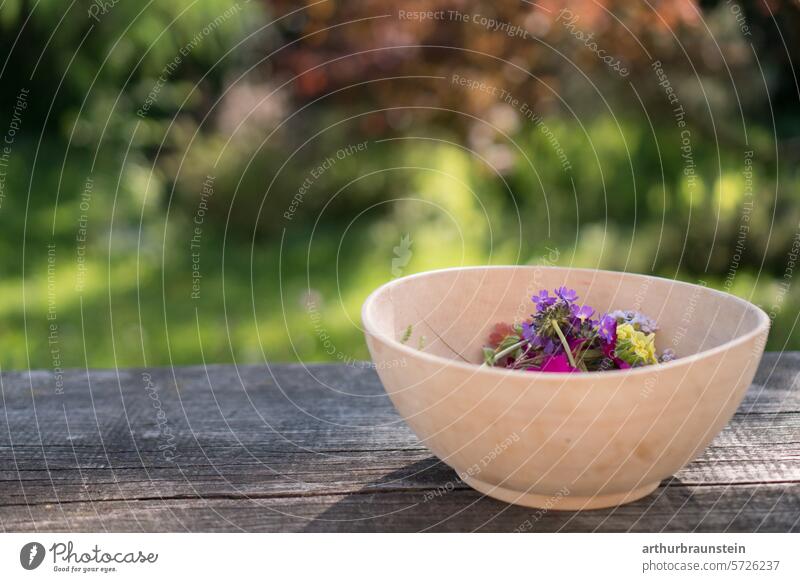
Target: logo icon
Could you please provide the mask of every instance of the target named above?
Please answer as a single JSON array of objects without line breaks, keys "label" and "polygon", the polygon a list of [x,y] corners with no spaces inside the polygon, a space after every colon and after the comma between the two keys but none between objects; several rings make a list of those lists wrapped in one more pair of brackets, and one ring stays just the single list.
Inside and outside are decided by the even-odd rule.
[{"label": "logo icon", "polygon": [[29,542],[23,546],[20,552],[20,562],[23,568],[27,570],[33,570],[40,566],[44,559],[45,555],[45,549],[43,545],[37,542]]}]

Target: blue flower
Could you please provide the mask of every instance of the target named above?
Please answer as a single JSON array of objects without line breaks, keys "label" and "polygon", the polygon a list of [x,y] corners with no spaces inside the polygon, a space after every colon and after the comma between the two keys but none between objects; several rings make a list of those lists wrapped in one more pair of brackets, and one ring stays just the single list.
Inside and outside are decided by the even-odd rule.
[{"label": "blue flower", "polygon": [[618,323],[629,323],[634,326],[636,330],[641,331],[647,334],[656,332],[658,327],[655,321],[649,317],[639,312],[631,310],[618,310],[609,313],[609,316],[614,317]]},{"label": "blue flower", "polygon": [[633,315],[633,311],[616,310],[609,313],[608,315],[613,318],[620,323],[625,322],[629,322]]},{"label": "blue flower", "polygon": [[630,321],[630,323],[646,334],[653,333],[657,331],[658,327],[654,320],[653,320],[647,316],[637,312],[635,312],[633,317]]}]

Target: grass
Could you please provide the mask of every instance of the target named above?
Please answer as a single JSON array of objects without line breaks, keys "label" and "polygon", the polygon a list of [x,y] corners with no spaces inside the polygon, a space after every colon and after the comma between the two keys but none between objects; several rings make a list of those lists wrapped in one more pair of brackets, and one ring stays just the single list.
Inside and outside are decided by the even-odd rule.
[{"label": "grass", "polygon": [[[136,260],[136,256],[116,257],[110,268],[106,260],[96,259],[89,263],[86,288],[80,294],[75,288],[75,270],[60,266],[48,280],[47,268],[34,271],[24,284],[21,279],[6,280],[0,289],[2,369],[181,365],[216,362],[255,363],[265,361],[338,361],[368,358],[360,327],[360,305],[373,288],[392,278],[392,257],[402,233],[390,233],[374,224],[358,228],[343,240],[336,230],[317,232],[306,270],[307,236],[284,239],[282,258],[280,244],[260,244],[255,248],[251,278],[250,246],[226,246],[224,273],[222,252],[209,249],[204,256],[200,299],[191,299],[191,270],[173,259],[165,270],[157,260]],[[800,349],[795,327],[799,307],[789,294],[780,295],[778,282],[740,273],[731,291],[759,303],[776,315],[768,349]],[[413,251],[419,240],[433,246],[432,234],[421,232],[418,239],[412,234],[412,256],[403,268],[403,274],[461,263],[461,249],[436,254]],[[721,287],[723,280],[708,278],[709,286]],[[496,264],[504,261],[503,253],[495,254]],[[573,253],[564,253],[562,263],[566,263]],[[220,249],[222,245],[209,245],[210,249]]]}]

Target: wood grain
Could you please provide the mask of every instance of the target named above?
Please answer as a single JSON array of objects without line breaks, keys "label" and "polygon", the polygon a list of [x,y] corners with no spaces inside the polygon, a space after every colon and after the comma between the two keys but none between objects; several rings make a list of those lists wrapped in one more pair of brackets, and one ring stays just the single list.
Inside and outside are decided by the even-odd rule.
[{"label": "wood grain", "polygon": [[703,455],[645,499],[614,509],[579,512],[539,511],[502,504],[467,488],[453,472],[421,446],[393,409],[374,372],[365,365],[210,366],[169,369],[68,371],[60,394],[50,373],[40,371],[3,373],[0,378],[0,528],[7,531],[796,531],[800,530],[800,353],[766,354],[755,381],[734,418]]}]

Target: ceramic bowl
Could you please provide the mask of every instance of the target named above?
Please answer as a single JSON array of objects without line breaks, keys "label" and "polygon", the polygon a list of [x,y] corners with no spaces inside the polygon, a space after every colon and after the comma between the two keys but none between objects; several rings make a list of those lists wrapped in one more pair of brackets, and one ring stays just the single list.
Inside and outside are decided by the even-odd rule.
[{"label": "ceramic bowl", "polygon": [[[445,269],[396,279],[373,292],[363,305],[362,315],[368,347],[381,381],[399,413],[423,443],[474,489],[505,502],[540,508],[574,510],[614,506],[642,498],[704,450],[733,415],[752,380],[765,345],[770,319],[761,309],[737,297],[697,285],[637,274],[553,267],[513,266]],[[551,290],[562,285],[576,289],[581,300],[599,311],[635,308],[659,322],[656,344],[659,352],[670,346],[679,357],[675,361],[642,368],[590,373],[547,373],[509,370],[480,366],[482,347],[496,322],[520,322],[532,313],[531,295],[541,289]]]}]

